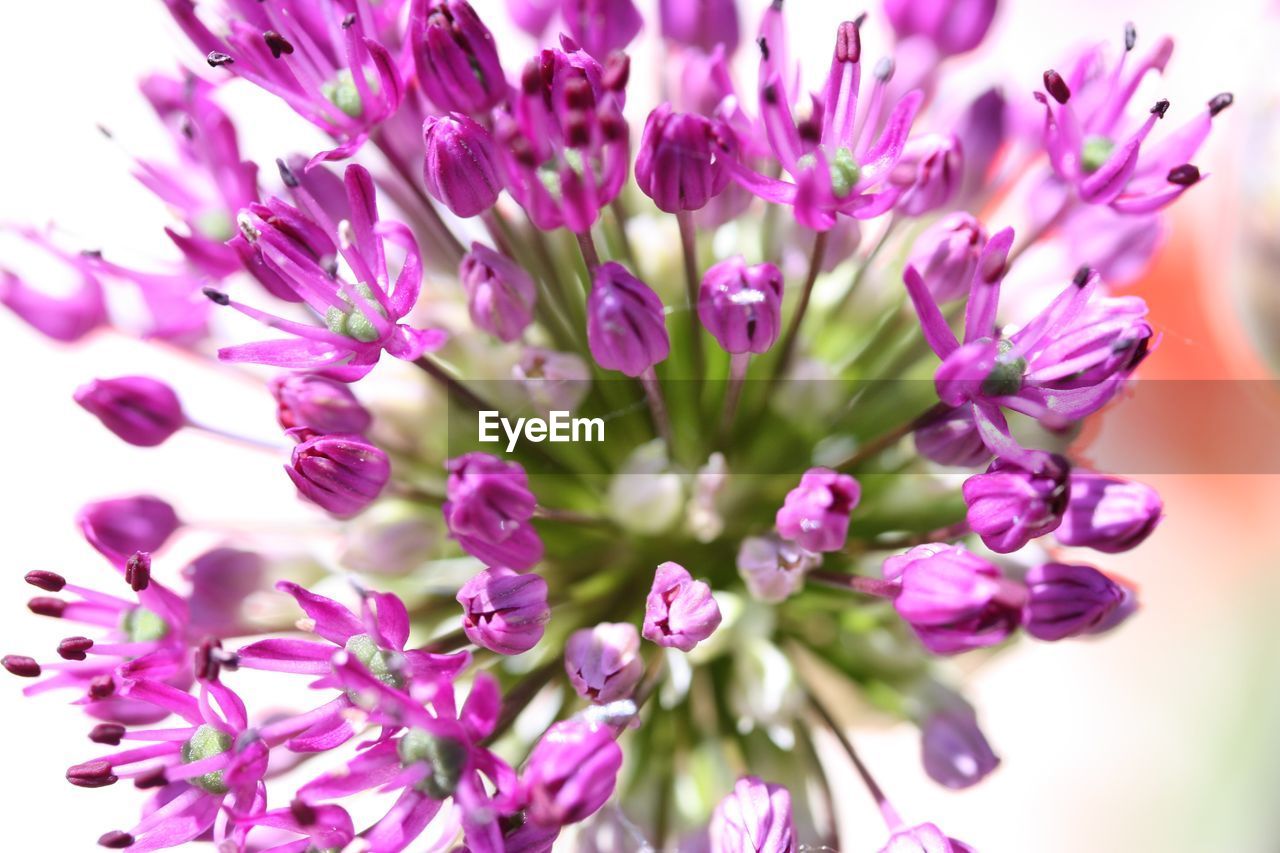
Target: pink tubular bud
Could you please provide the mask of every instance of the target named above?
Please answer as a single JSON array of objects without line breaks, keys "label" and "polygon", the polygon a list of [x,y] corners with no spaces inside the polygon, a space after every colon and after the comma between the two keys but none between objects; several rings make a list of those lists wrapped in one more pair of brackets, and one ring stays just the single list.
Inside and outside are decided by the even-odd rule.
[{"label": "pink tubular bud", "polygon": [[461,219],[475,216],[493,207],[502,188],[492,138],[483,126],[462,113],[452,113],[446,116],[430,117],[423,124],[425,152],[423,176],[427,191]]},{"label": "pink tubular bud", "polygon": [[354,516],[369,506],[378,496],[390,479],[390,463],[385,453],[361,437],[353,435],[326,435],[308,439],[294,448],[290,464],[285,469],[300,495],[336,517],[343,518]]},{"label": "pink tubular bud", "polygon": [[581,629],[571,635],[566,645],[565,660],[566,671],[573,687],[583,697],[600,705],[629,697],[642,676],[643,663],[639,655],[639,634],[633,625],[626,623],[601,623],[592,628]]},{"label": "pink tubular bud", "polygon": [[74,394],[75,401],[101,421],[103,425],[125,442],[136,446],[151,447],[161,444],[187,424],[179,399],[170,386],[152,378],[140,376],[128,376],[112,379],[98,379],[80,387]]},{"label": "pink tubular bud", "polygon": [[575,719],[554,723],[532,749],[520,781],[531,822],[543,827],[558,827],[584,820],[600,809],[613,793],[623,756],[612,732],[607,728]]},{"label": "pink tubular bud", "polygon": [[536,284],[527,272],[511,259],[479,243],[473,243],[471,249],[462,260],[459,273],[461,282],[467,294],[469,311],[472,321],[483,330],[508,343],[517,340],[532,321],[536,294]]},{"label": "pink tubular bud", "polygon": [[708,583],[693,580],[688,571],[674,562],[666,562],[658,566],[651,590],[646,601],[646,610],[643,627],[643,637],[661,646],[676,648],[687,653],[712,634],[721,622],[721,614]]},{"label": "pink tubular bud", "polygon": [[483,571],[464,584],[456,598],[463,607],[462,625],[467,637],[478,646],[504,655],[516,655],[530,650],[542,639],[545,624],[550,617],[546,581],[536,574],[520,574],[508,568],[496,567]]},{"label": "pink tubular bud", "polygon": [[703,325],[726,351],[733,354],[767,352],[777,339],[781,329],[781,306],[783,295],[783,275],[777,267],[770,263],[748,266],[740,255],[719,262],[708,269],[703,278],[699,289],[698,316]]},{"label": "pink tubular bud", "polygon": [[776,514],[776,525],[779,535],[812,552],[840,551],[846,541],[850,515],[860,499],[860,486],[853,477],[824,468],[812,468],[804,474],[799,485],[788,493],[783,506]]}]

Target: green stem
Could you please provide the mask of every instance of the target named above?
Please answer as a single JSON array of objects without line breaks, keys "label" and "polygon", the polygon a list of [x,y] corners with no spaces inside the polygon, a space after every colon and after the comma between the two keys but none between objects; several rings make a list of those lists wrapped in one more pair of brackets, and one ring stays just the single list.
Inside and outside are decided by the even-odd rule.
[{"label": "green stem", "polygon": [[799,302],[779,348],[779,354],[774,366],[773,379],[776,380],[784,374],[789,364],[811,297],[813,288],[821,268],[826,251],[829,233],[824,231],[816,234],[811,255],[808,273],[802,288]]},{"label": "green stem", "polygon": [[691,211],[680,211],[676,214],[680,233],[686,282],[686,305],[689,318],[690,340],[693,356],[695,378],[700,379],[705,375],[705,356],[700,325],[697,310],[699,285],[700,281],[697,256],[696,230]]}]

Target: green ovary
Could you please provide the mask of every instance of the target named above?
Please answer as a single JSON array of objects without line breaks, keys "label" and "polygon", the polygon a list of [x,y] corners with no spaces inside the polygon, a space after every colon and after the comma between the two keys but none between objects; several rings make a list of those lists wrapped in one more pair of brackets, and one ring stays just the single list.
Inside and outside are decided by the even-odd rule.
[{"label": "green ovary", "polygon": [[159,615],[145,608],[137,607],[125,613],[121,622],[121,630],[128,637],[129,641],[135,643],[152,642],[160,640],[167,636],[169,632],[169,626]]},{"label": "green ovary", "polygon": [[[353,75],[349,69],[340,70],[335,79],[322,85],[321,91],[325,98],[335,105],[338,109],[351,118],[359,118],[363,113],[363,105],[360,93],[354,82]],[[371,92],[376,92],[378,89],[376,76],[366,71],[365,78]]]},{"label": "green ovary", "polygon": [[[837,197],[842,198],[848,196],[860,179],[860,167],[854,158],[852,151],[846,147],[839,147],[829,161],[828,166],[833,194]],[[801,171],[811,168],[817,163],[816,155],[806,154],[799,158],[798,166]]]},{"label": "green ovary", "polygon": [[1109,158],[1115,147],[1115,143],[1106,137],[1098,136],[1089,136],[1083,143],[1081,155],[1081,166],[1084,172],[1092,174],[1102,167]]},{"label": "green ovary", "polygon": [[[232,745],[232,736],[206,724],[198,727],[192,737],[182,745],[180,755],[183,763],[188,764],[220,755],[228,751]],[[229,789],[225,782],[223,770],[219,770],[186,780],[191,784],[209,793],[219,795],[227,793]]]},{"label": "green ovary", "polygon": [[[331,307],[326,311],[325,321],[326,327],[332,332],[346,336],[365,343],[371,343],[379,340],[380,332],[362,308],[354,308],[344,311],[336,307]],[[366,284],[360,283],[354,288],[359,295],[376,307],[377,302],[370,287]],[[378,313],[385,318],[385,312],[377,306]]]},{"label": "green ovary", "polygon": [[463,745],[452,739],[434,736],[422,730],[411,729],[397,742],[397,753],[403,765],[408,766],[421,762],[429,765],[429,772],[417,785],[418,789],[434,799],[442,800],[452,795],[456,789],[467,759],[467,750]]},{"label": "green ovary", "polygon": [[373,676],[386,685],[399,689],[404,686],[404,680],[392,664],[393,653],[380,648],[367,634],[352,636],[345,645],[346,650],[358,660]]}]

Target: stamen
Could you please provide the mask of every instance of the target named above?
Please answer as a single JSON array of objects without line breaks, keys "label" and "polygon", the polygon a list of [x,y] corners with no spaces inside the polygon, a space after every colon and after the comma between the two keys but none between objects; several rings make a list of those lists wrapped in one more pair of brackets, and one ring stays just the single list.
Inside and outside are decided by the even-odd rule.
[{"label": "stamen", "polygon": [[847,21],[840,24],[837,31],[835,54],[836,61],[840,62],[857,63],[860,59],[861,50],[860,33],[858,24]]},{"label": "stamen", "polygon": [[71,766],[66,772],[66,780],[77,787],[90,788],[99,788],[109,786],[118,781],[118,777],[113,773],[111,763],[103,758]]},{"label": "stamen", "polygon": [[293,45],[279,33],[273,30],[268,30],[261,35],[271,52],[274,58],[279,59],[282,54],[291,54],[295,51]]},{"label": "stamen", "polygon": [[1217,95],[1210,100],[1208,104],[1210,116],[1215,117],[1234,103],[1234,95],[1228,91]]},{"label": "stamen", "polygon": [[1081,266],[1074,275],[1073,282],[1074,285],[1081,288],[1085,286],[1092,274],[1091,268],[1087,266]]},{"label": "stamen", "polygon": [[139,790],[146,790],[167,785],[169,781],[164,767],[158,767],[139,775],[134,780],[134,787]]},{"label": "stamen", "polygon": [[41,668],[35,660],[29,657],[14,655],[7,655],[0,659],[0,664],[10,673],[18,677],[29,678],[38,677],[41,673]]},{"label": "stamen", "polygon": [[294,799],[290,805],[290,811],[292,816],[299,825],[305,827],[313,825],[317,822],[318,817],[314,809],[307,803],[300,799]]},{"label": "stamen", "polygon": [[27,583],[49,592],[59,592],[66,584],[66,579],[62,576],[51,571],[35,570],[27,573],[24,578]]},{"label": "stamen", "polygon": [[1151,110],[1151,114],[1157,115],[1162,120],[1170,107],[1170,102],[1166,99],[1158,100]]},{"label": "stamen", "polygon": [[133,591],[138,592],[145,590],[150,585],[151,559],[150,554],[145,552],[135,552],[127,561],[125,571],[125,580],[130,586]]},{"label": "stamen", "polygon": [[54,618],[61,618],[68,604],[61,599],[49,597],[34,597],[28,603],[28,610],[37,615],[48,616]]},{"label": "stamen", "polygon": [[115,693],[115,683],[111,674],[105,674],[96,677],[90,681],[88,691],[89,698],[93,700],[100,700],[105,699],[111,696]]},{"label": "stamen", "polygon": [[1194,164],[1184,164],[1175,167],[1168,172],[1167,179],[1169,183],[1182,186],[1191,186],[1197,183],[1201,177],[1199,170]]},{"label": "stamen", "polygon": [[602,86],[605,90],[613,92],[620,92],[624,90],[629,80],[630,70],[630,56],[620,51],[614,51],[607,57],[602,78]]},{"label": "stamen", "polygon": [[291,168],[287,165],[283,159],[277,158],[276,163],[282,181],[288,188],[297,188],[300,184],[299,180]]},{"label": "stamen", "polygon": [[1132,51],[1136,43],[1136,29],[1133,22],[1126,22],[1124,26],[1124,47],[1126,52]]},{"label": "stamen", "polygon": [[93,728],[88,735],[89,739],[95,743],[114,746],[119,745],[126,731],[125,726],[114,723],[100,723]]},{"label": "stamen", "polygon": [[57,651],[60,657],[67,660],[82,661],[86,659],[86,652],[93,647],[94,641],[88,637],[76,636],[64,639],[59,643]]},{"label": "stamen", "polygon": [[343,29],[348,29],[356,23],[357,17],[355,13],[349,13],[343,20],[341,25]]},{"label": "stamen", "polygon": [[768,61],[770,57],[770,51],[767,40],[764,36],[757,37],[757,44],[760,51],[762,60]]},{"label": "stamen", "polygon": [[220,306],[226,306],[230,304],[230,299],[228,295],[211,287],[204,287],[201,292],[209,299]]},{"label": "stamen", "polygon": [[1044,72],[1043,80],[1046,91],[1060,104],[1065,105],[1070,98],[1071,94],[1070,90],[1065,81],[1057,71],[1051,69]]},{"label": "stamen", "polygon": [[99,846],[111,849],[124,849],[133,845],[135,840],[133,836],[128,833],[117,830],[113,830],[101,836],[98,841]]},{"label": "stamen", "polygon": [[895,72],[896,66],[892,57],[887,56],[880,59],[873,70],[873,74],[876,80],[882,83],[886,83],[891,80]]},{"label": "stamen", "polygon": [[233,64],[235,60],[230,56],[224,53],[217,51],[210,51],[207,56],[207,62],[210,67],[216,68],[225,65]]}]

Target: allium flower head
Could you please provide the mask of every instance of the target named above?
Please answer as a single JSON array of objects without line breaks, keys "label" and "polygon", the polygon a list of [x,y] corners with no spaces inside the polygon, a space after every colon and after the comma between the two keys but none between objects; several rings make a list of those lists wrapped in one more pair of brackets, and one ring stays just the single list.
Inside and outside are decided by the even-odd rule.
[{"label": "allium flower head", "polygon": [[[1041,98],[1002,79],[977,80],[989,57],[954,75],[950,58],[979,48],[995,16],[994,0],[884,0],[892,52],[864,70],[862,18],[840,24],[819,91],[802,87],[813,50],[790,45],[781,0],[749,22],[731,0],[414,0],[165,0],[164,7],[211,67],[144,77],[142,95],[161,119],[172,153],[136,160],[135,175],[173,214],[152,236],[176,260],[147,271],[116,261],[134,246],[82,244],[69,230],[4,227],[0,303],[47,339],[73,345],[96,333],[162,339],[156,351],[260,387],[259,404],[216,405],[203,378],[174,389],[145,376],[93,381],[75,399],[127,442],[154,447],[185,426],[220,437],[200,454],[273,453],[302,500],[321,510],[291,520],[233,501],[209,518],[187,494],[122,496],[87,503],[75,520],[114,584],[79,585],[44,567],[28,571],[29,611],[69,628],[54,648],[15,650],[0,662],[29,695],[62,693],[86,715],[89,740],[111,751],[65,769],[31,766],[88,790],[128,781],[151,796],[97,839],[103,848],[142,851],[210,842],[222,853],[614,850],[786,853],[833,846],[848,812],[835,763],[847,758],[884,820],[885,853],[972,853],[931,823],[905,823],[854,746],[858,721],[825,697],[851,697],[919,727],[923,773],[948,789],[974,786],[997,768],[998,718],[943,684],[938,656],[1010,644],[1019,629],[1037,639],[1097,638],[1136,614],[1136,585],[1052,552],[1058,545],[1115,554],[1142,544],[1162,518],[1162,500],[1146,486],[1075,467],[1073,436],[1121,391],[1157,343],[1144,301],[1109,290],[1144,273],[1168,224],[1161,210],[1202,177],[1193,160],[1230,94],[1169,135],[1157,129],[1170,105],[1130,111],[1137,84],[1170,59],[1167,40],[1109,64],[1099,48],[1046,78]],[[239,145],[249,125],[288,108],[330,139],[272,138],[282,156],[268,181]],[[758,25],[758,83],[735,78],[741,25]],[[78,821],[43,821],[48,847],[82,849]],[[242,82],[274,94],[247,120],[232,100]],[[260,442],[250,420],[274,415],[288,442]],[[274,330],[265,342],[243,334],[224,306]],[[1069,283],[1034,280],[1064,258],[1081,270]],[[95,463],[70,441],[58,457],[70,471]],[[531,57],[503,36],[515,27],[539,44]]]}]

